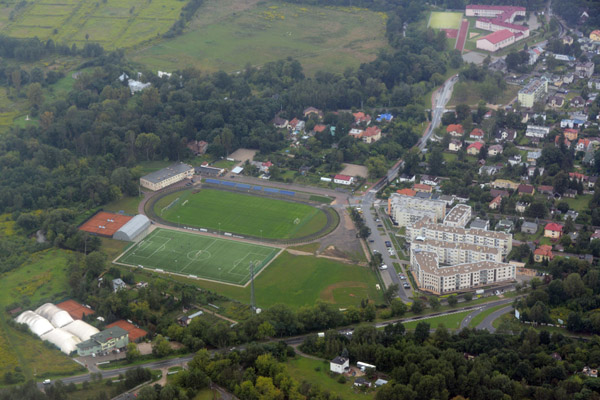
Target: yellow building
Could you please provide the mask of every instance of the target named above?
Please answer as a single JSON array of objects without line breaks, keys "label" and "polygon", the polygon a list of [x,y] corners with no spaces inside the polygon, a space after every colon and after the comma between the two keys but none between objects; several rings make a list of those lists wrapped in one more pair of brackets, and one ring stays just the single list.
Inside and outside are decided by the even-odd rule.
[{"label": "yellow building", "polygon": [[600,30],[595,30],[591,32],[589,37],[590,37],[591,40],[600,42]]},{"label": "yellow building", "polygon": [[496,179],[492,184],[493,187],[496,188],[508,189],[515,190],[519,187],[518,183],[503,179]]},{"label": "yellow building", "polygon": [[195,169],[191,166],[180,162],[171,165],[158,171],[153,172],[140,178],[140,185],[146,188],[156,191],[181,181],[184,179],[193,177]]}]

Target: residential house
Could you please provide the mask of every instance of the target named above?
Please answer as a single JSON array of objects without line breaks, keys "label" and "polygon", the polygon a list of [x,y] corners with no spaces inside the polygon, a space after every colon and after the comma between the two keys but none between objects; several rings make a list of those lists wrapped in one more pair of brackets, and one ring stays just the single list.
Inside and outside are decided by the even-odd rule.
[{"label": "residential house", "polygon": [[580,96],[574,96],[570,101],[570,105],[574,107],[583,107],[585,104],[585,100]]},{"label": "residential house", "polygon": [[600,78],[593,78],[588,81],[588,89],[595,90],[600,90]]},{"label": "residential house", "polygon": [[570,119],[565,119],[561,120],[560,127],[563,128],[576,128],[584,125],[587,119],[581,118],[572,118]]},{"label": "residential house", "polygon": [[507,189],[516,190],[519,186],[519,184],[505,179],[496,179],[496,180],[492,182],[492,187],[496,188]]},{"label": "residential house", "polygon": [[530,222],[525,221],[521,226],[521,231],[522,233],[531,234],[535,234],[537,231],[538,227],[536,223]]},{"label": "residential house", "polygon": [[487,220],[480,219],[478,216],[476,219],[471,222],[470,227],[471,229],[475,229],[488,230],[489,228],[489,221]]},{"label": "residential house", "polygon": [[501,219],[496,226],[496,231],[503,231],[508,233],[508,232],[512,231],[514,227],[514,223],[512,220],[506,219]]},{"label": "residential house", "polygon": [[447,128],[447,133],[454,137],[462,137],[464,133],[464,129],[462,125],[460,124],[449,124]]},{"label": "residential house", "polygon": [[480,167],[479,172],[480,175],[485,175],[492,176],[496,174],[502,169],[502,165],[498,165],[488,165],[490,166],[485,165]]},{"label": "residential house", "polygon": [[415,196],[417,192],[415,190],[408,188],[403,188],[405,189],[397,190],[396,192],[401,195],[413,197]]},{"label": "residential house", "polygon": [[590,241],[591,241],[595,240],[600,239],[600,229],[596,229],[592,235],[590,237]]},{"label": "residential house", "polygon": [[467,147],[467,154],[477,156],[483,147],[485,145],[481,142],[474,142]]},{"label": "residential house", "polygon": [[388,113],[382,113],[384,114],[380,114],[376,120],[378,122],[389,122],[394,118],[392,114]]},{"label": "residential house", "polygon": [[462,144],[460,140],[455,139],[451,139],[449,143],[448,150],[453,151],[458,151],[462,148]]},{"label": "residential house", "polygon": [[542,262],[545,260],[551,261],[553,259],[552,246],[550,245],[542,245],[534,251],[534,261],[537,262]]},{"label": "residential house", "polygon": [[[590,33],[589,37],[591,40],[596,42],[600,42],[600,30],[594,30]],[[589,14],[588,17],[589,19]]]},{"label": "residential house", "polygon": [[524,213],[529,206],[529,203],[525,202],[517,202],[515,208],[516,211],[520,213]]},{"label": "residential house", "polygon": [[197,156],[204,154],[206,151],[208,144],[206,141],[202,141],[192,140],[187,143],[186,147],[189,149]]},{"label": "residential house", "polygon": [[287,128],[289,123],[290,122],[286,119],[279,117],[279,115],[276,115],[272,121],[272,122],[276,128],[283,129]]},{"label": "residential house", "polygon": [[578,139],[578,129],[568,128],[567,128],[563,130],[563,133],[564,137],[570,141],[574,141]]},{"label": "residential house", "polygon": [[517,155],[509,157],[508,162],[511,166],[519,165],[522,161],[522,158],[520,154],[517,154]]},{"label": "residential house", "polygon": [[371,387],[371,382],[362,377],[360,377],[355,380],[353,385],[359,387]]},{"label": "residential house", "polygon": [[473,139],[481,141],[483,141],[484,137],[484,133],[481,129],[477,128],[476,128],[472,130],[470,134],[470,138]]},{"label": "residential house", "polygon": [[498,196],[502,197],[502,198],[511,196],[509,192],[505,190],[495,189],[491,189],[490,191],[490,195],[494,198]]},{"label": "residential house", "polygon": [[404,173],[398,177],[398,182],[414,182],[416,177],[415,175],[408,175]]},{"label": "residential house", "polygon": [[338,174],[334,176],[334,183],[336,184],[347,185],[352,185],[354,182],[354,177],[346,175],[345,175]]},{"label": "residential house", "polygon": [[502,201],[502,197],[501,196],[497,196],[489,203],[489,207],[491,210],[495,210],[499,208],[501,204]]},{"label": "residential house", "polygon": [[367,127],[371,122],[371,116],[362,112],[355,112],[357,113],[353,113],[355,124],[360,125],[358,124],[363,124]]},{"label": "residential house", "polygon": [[334,359],[330,361],[330,372],[341,374],[345,372],[345,371],[349,369],[349,359],[347,358],[338,356],[334,358]]},{"label": "residential house", "polygon": [[544,231],[544,237],[546,237],[554,239],[559,239],[562,235],[563,226],[559,224],[555,223],[549,223],[545,226]]},{"label": "residential house", "polygon": [[440,179],[439,177],[432,176],[424,174],[425,175],[422,175],[420,179],[420,183],[429,185],[434,187],[439,185],[441,180]]},{"label": "residential house", "polygon": [[[563,138],[563,142],[565,147],[570,148],[572,143],[566,137],[562,136]],[[556,147],[560,147],[560,143],[561,135],[557,135],[556,137],[555,135],[555,145]]]},{"label": "residential house", "polygon": [[354,128],[350,129],[348,134],[356,139],[361,139],[364,132],[364,130],[359,128]]},{"label": "residential house", "polygon": [[542,154],[542,150],[536,150],[534,151],[529,151],[527,154],[527,162],[535,164]]},{"label": "residential house", "polygon": [[503,146],[499,144],[494,144],[496,145],[491,145],[488,149],[488,155],[493,156],[495,156],[499,154],[502,154],[503,150]]},{"label": "residential house", "polygon": [[572,182],[573,181],[587,182],[589,178],[587,175],[581,173],[575,172],[569,172],[569,178]]},{"label": "residential house", "polygon": [[577,191],[573,189],[568,189],[564,192],[563,196],[569,198],[575,198],[577,195]]},{"label": "residential house", "polygon": [[375,142],[381,139],[381,130],[379,127],[375,126],[371,126],[366,129],[362,135],[362,139],[364,143],[370,144]]},{"label": "residential house", "polygon": [[526,184],[520,184],[517,190],[519,195],[532,195],[535,193],[535,189],[532,185]]},{"label": "residential house", "polygon": [[562,41],[564,45],[565,44],[570,45],[574,43],[573,37],[566,35],[568,36],[563,37]]},{"label": "residential house", "polygon": [[494,140],[497,142],[512,142],[515,140],[516,136],[516,130],[512,129],[500,129],[494,136]]},{"label": "residential house", "polygon": [[113,290],[115,293],[120,290],[125,289],[126,289],[126,284],[121,278],[117,278],[112,280]]},{"label": "residential house", "polygon": [[536,169],[538,172],[538,176],[544,175],[543,174],[545,169],[542,167],[531,166],[527,168],[528,173],[528,177],[531,178],[535,176]]},{"label": "residential house", "polygon": [[590,145],[590,140],[586,138],[584,139],[582,139],[580,138],[577,143],[575,147],[575,150],[578,152],[583,152],[587,151],[587,150]]},{"label": "residential house", "polygon": [[320,110],[314,107],[309,107],[305,109],[304,108],[303,114],[305,118],[309,118],[311,116],[315,116],[320,119],[323,118],[323,112]]},{"label": "residential house", "polygon": [[316,135],[316,133],[321,133],[325,131],[327,127],[326,125],[320,124],[316,124],[313,129],[313,131]]},{"label": "residential house", "polygon": [[527,129],[525,135],[526,137],[543,139],[544,138],[548,135],[550,131],[549,127],[538,126],[532,125],[527,125]]},{"label": "residential house", "polygon": [[576,220],[579,215],[580,214],[576,211],[572,210],[568,210],[564,217],[565,221],[566,220],[569,218],[570,218],[574,221]]},{"label": "residential house", "polygon": [[550,96],[548,100],[548,105],[553,108],[558,108],[563,107],[564,103],[565,105],[565,101],[564,97],[563,97],[555,95],[554,96]]},{"label": "residential house", "polygon": [[574,82],[574,74],[572,73],[567,73],[563,78],[563,82],[566,84],[570,84]]},{"label": "residential house", "polygon": [[595,64],[592,62],[588,61],[588,62],[581,63],[577,63],[575,67],[575,71],[578,76],[582,78],[591,78],[594,72]]},{"label": "residential house", "polygon": [[425,184],[418,183],[413,185],[413,188],[416,192],[431,193],[433,189],[432,186]]},{"label": "residential house", "polygon": [[583,374],[589,377],[597,378],[598,376],[598,370],[596,369],[591,369],[590,367],[586,366],[585,365],[582,371]]}]

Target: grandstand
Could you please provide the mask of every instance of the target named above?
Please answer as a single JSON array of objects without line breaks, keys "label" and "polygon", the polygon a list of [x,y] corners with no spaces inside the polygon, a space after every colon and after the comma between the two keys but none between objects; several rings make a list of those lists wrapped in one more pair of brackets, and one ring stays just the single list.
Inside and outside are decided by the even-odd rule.
[{"label": "grandstand", "polygon": [[248,190],[261,191],[265,193],[274,194],[279,194],[292,197],[296,195],[296,192],[268,187],[238,183],[227,181],[209,178],[205,180],[206,183],[211,184],[218,185],[240,189]]}]

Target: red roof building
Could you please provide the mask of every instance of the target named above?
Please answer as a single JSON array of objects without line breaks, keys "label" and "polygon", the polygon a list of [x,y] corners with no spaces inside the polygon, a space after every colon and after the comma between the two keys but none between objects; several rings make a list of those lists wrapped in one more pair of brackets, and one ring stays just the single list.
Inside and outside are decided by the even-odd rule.
[{"label": "red roof building", "polygon": [[481,142],[474,142],[467,147],[467,153],[472,155],[476,155],[479,154],[479,153],[483,147],[483,143]]},{"label": "red roof building", "polygon": [[464,129],[462,125],[460,124],[449,124],[447,128],[447,133],[448,133],[452,136],[462,136],[464,133]]},{"label": "red roof building", "polygon": [[581,173],[575,172],[570,172],[569,175],[570,180],[575,180],[585,182],[583,181],[588,181],[589,177],[586,175]]},{"label": "red roof building", "polygon": [[356,124],[365,123],[367,126],[371,121],[371,116],[362,112],[356,112],[358,113],[353,113],[353,114],[355,121]]},{"label": "red roof building", "polygon": [[326,127],[325,125],[321,124],[317,124],[313,129],[315,133],[319,133],[325,131]]},{"label": "red roof building", "polygon": [[571,141],[577,140],[578,136],[578,129],[566,128],[563,132],[565,138]]},{"label": "red roof building", "polygon": [[553,259],[552,246],[550,245],[542,245],[534,251],[534,260],[537,262],[541,262],[545,260],[551,261]]},{"label": "red roof building", "polygon": [[502,201],[502,197],[499,195],[493,199],[489,204],[489,208],[493,210],[494,210],[500,207]]},{"label": "red roof building", "polygon": [[470,138],[477,139],[483,139],[484,135],[484,133],[481,129],[477,128],[476,128],[472,130],[470,134]]},{"label": "red roof building", "polygon": [[523,194],[532,195],[535,193],[535,189],[532,185],[524,184],[520,184],[518,187],[518,193],[519,195]]},{"label": "red roof building", "polygon": [[406,189],[397,190],[397,192],[398,194],[408,196],[413,197],[416,195],[416,191],[412,189],[408,188],[404,188]]},{"label": "red roof building", "polygon": [[417,192],[426,192],[431,193],[433,189],[432,186],[426,184],[422,184],[418,183],[419,184],[414,184],[413,189]]},{"label": "red roof building", "polygon": [[547,237],[551,238],[556,239],[560,238],[562,235],[563,226],[559,224],[555,223],[549,223],[545,226],[544,231],[544,236]]}]

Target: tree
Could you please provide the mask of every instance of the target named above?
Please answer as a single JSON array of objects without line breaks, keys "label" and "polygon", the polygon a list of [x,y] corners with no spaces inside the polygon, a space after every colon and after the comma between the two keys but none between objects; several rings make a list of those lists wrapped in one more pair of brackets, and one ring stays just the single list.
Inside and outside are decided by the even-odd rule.
[{"label": "tree", "polygon": [[415,339],[418,343],[422,343],[429,338],[430,332],[430,324],[426,322],[423,321],[418,323],[415,329],[414,335]]},{"label": "tree", "polygon": [[429,297],[428,300],[428,302],[430,306],[433,310],[437,310],[439,309],[441,305],[439,299],[436,297]]},{"label": "tree", "polygon": [[424,311],[425,307],[425,305],[422,300],[418,299],[415,299],[412,304],[410,308],[410,311],[416,314],[419,314]]},{"label": "tree", "polygon": [[135,141],[135,146],[139,149],[145,152],[146,156],[146,160],[149,161],[150,159],[150,153],[157,149],[161,142],[159,137],[153,133],[140,133],[137,137]]},{"label": "tree", "polygon": [[389,304],[396,296],[398,292],[399,286],[398,284],[391,284],[384,292],[384,298]]},{"label": "tree", "polygon": [[433,175],[440,175],[443,168],[443,155],[441,150],[437,147],[435,147],[429,156],[428,161],[429,173]]},{"label": "tree", "polygon": [[404,315],[408,309],[406,305],[402,300],[398,298],[394,298],[391,302],[391,308],[392,316],[395,316],[400,317]]},{"label": "tree", "polygon": [[39,108],[42,104],[44,99],[41,83],[36,82],[29,85],[27,89],[27,97],[31,107],[35,108]]},{"label": "tree", "polygon": [[457,296],[453,294],[454,295],[450,295],[447,299],[448,304],[452,307],[456,306],[458,302]]},{"label": "tree", "polygon": [[368,170],[369,177],[374,179],[382,176],[386,173],[387,169],[385,159],[382,155],[380,155],[375,157],[371,157],[367,159],[365,165],[367,166]]},{"label": "tree", "polygon": [[264,322],[258,326],[258,338],[260,339],[264,339],[266,338],[275,336],[275,330],[273,326],[267,321]]},{"label": "tree", "polygon": [[127,344],[127,349],[126,358],[129,363],[130,363],[136,360],[141,354],[139,350],[138,349],[136,344],[132,342],[131,342]]},{"label": "tree", "polygon": [[165,357],[169,355],[172,351],[171,347],[169,343],[163,336],[159,334],[152,343],[152,354],[159,357]]}]

